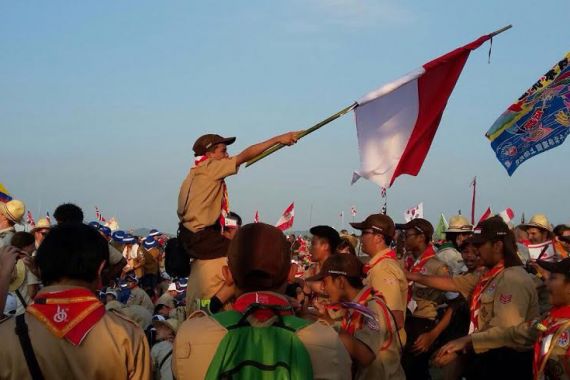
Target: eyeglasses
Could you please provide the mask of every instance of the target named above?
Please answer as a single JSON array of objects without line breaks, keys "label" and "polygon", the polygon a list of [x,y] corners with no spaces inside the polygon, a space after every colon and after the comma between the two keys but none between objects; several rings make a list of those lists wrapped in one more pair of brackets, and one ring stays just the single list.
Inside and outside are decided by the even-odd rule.
[{"label": "eyeglasses", "polygon": [[360,236],[362,237],[367,234],[376,234],[377,232],[373,230],[363,230]]},{"label": "eyeglasses", "polygon": [[405,233],[404,232],[403,237],[406,239],[413,236],[422,235],[418,233]]}]

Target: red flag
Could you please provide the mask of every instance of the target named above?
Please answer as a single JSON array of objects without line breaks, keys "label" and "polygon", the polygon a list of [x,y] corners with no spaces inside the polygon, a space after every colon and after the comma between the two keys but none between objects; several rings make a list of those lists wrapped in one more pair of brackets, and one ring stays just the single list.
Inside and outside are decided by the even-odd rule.
[{"label": "red flag", "polygon": [[506,209],[499,213],[499,216],[506,222],[504,223],[509,223],[514,217],[515,216],[514,211],[510,208],[506,208]]},{"label": "red flag", "polygon": [[26,223],[32,227],[33,229],[35,226],[35,221],[30,210],[28,210],[27,213]]},{"label": "red flag", "polygon": [[102,214],[98,208],[99,207],[95,206],[96,212],[96,217],[99,222],[106,222],[106,220],[102,215]]},{"label": "red flag", "polygon": [[478,224],[487,219],[491,216],[491,209],[489,206],[484,213],[481,216],[478,222]]},{"label": "red flag", "polygon": [[405,174],[416,176],[419,172],[430,148],[447,103],[471,51],[477,48],[492,36],[486,35],[425,64],[418,69],[397,80],[369,93],[359,100],[355,111],[357,131],[361,162],[360,170],[353,175],[353,183],[360,177],[366,178],[384,187],[390,187],[398,176]]},{"label": "red flag", "polygon": [[293,226],[294,218],[294,203],[291,203],[286,210],[285,210],[280,218],[276,224],[276,227],[283,231],[287,230]]},{"label": "red flag", "polygon": [[254,218],[253,222],[255,223],[259,223],[259,214],[257,209],[254,216]]}]

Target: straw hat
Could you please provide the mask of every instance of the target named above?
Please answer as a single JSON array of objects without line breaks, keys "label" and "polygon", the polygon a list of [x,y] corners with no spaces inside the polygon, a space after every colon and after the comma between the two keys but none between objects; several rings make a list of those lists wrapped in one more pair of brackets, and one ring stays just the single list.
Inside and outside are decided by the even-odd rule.
[{"label": "straw hat", "polygon": [[11,278],[9,285],[9,292],[12,292],[18,289],[23,283],[25,278],[26,272],[25,265],[23,261],[22,260],[18,260],[13,270]]},{"label": "straw hat", "polygon": [[531,217],[531,218],[528,223],[524,224],[523,223],[520,227],[524,230],[525,230],[529,228],[537,228],[551,232],[552,232],[552,227],[547,217],[543,214],[536,214]]},{"label": "straw hat", "polygon": [[457,215],[450,218],[448,227],[446,233],[452,232],[459,233],[469,233],[473,231],[473,226],[463,215]]},{"label": "straw hat", "polygon": [[51,225],[47,218],[40,218],[36,223],[34,229],[33,227],[32,232],[42,229],[50,229],[51,227]]},{"label": "straw hat", "polygon": [[18,200],[12,200],[6,203],[0,202],[0,211],[6,218],[15,223],[20,224],[25,213],[25,204]]}]

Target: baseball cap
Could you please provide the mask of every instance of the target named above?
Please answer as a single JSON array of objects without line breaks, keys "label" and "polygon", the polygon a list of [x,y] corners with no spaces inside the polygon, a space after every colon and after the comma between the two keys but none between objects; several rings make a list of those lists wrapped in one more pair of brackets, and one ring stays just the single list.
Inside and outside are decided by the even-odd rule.
[{"label": "baseball cap", "polygon": [[371,229],[376,231],[384,235],[388,236],[393,237],[395,233],[395,225],[393,221],[389,216],[382,214],[372,214],[366,218],[363,222],[355,223],[349,223],[354,228],[360,230]]},{"label": "baseball cap", "polygon": [[425,235],[427,237],[433,237],[434,229],[431,223],[425,219],[421,218],[415,218],[404,224],[396,224],[396,229],[401,230],[405,230],[412,229],[420,233]]},{"label": "baseball cap", "polygon": [[510,231],[509,227],[500,216],[494,216],[479,223],[474,229],[473,234],[466,241],[475,245],[479,245],[485,243],[485,242],[503,238],[503,237],[508,235]]},{"label": "baseball cap", "polygon": [[264,223],[251,223],[240,228],[230,244],[228,251],[228,265],[237,287],[241,290],[247,291],[268,290],[274,289],[285,283],[290,269],[291,261],[288,241],[282,231],[275,227]]},{"label": "baseball cap", "polygon": [[544,260],[537,260],[536,263],[543,268],[548,271],[552,273],[559,273],[567,275],[570,275],[570,258],[566,258],[562,260],[557,262],[552,262]]},{"label": "baseball cap", "polygon": [[337,246],[340,244],[341,240],[339,233],[333,228],[329,226],[323,225],[318,225],[320,226],[315,226],[310,229],[310,233],[315,236],[327,239],[331,247],[331,251],[335,251]]},{"label": "baseball cap", "polygon": [[196,156],[200,156],[205,154],[210,148],[218,144],[222,143],[228,145],[234,144],[236,137],[230,137],[226,138],[216,134],[207,134],[203,135],[197,139],[193,146],[193,150]]},{"label": "baseball cap", "polygon": [[342,275],[348,277],[362,278],[362,263],[355,255],[332,255],[324,263],[319,273],[306,279],[306,281],[319,281],[330,275]]}]

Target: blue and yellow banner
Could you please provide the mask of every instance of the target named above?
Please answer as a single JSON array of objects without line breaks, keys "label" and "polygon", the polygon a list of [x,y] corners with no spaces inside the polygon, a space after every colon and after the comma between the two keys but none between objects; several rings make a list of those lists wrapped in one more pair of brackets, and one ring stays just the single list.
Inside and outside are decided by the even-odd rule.
[{"label": "blue and yellow banner", "polygon": [[0,183],[0,202],[4,202],[4,203],[8,202],[13,199],[12,198],[2,183]]},{"label": "blue and yellow banner", "polygon": [[497,157],[511,176],[521,164],[532,157],[562,144],[570,131],[570,51],[564,58],[542,77],[500,116],[486,134]]}]

